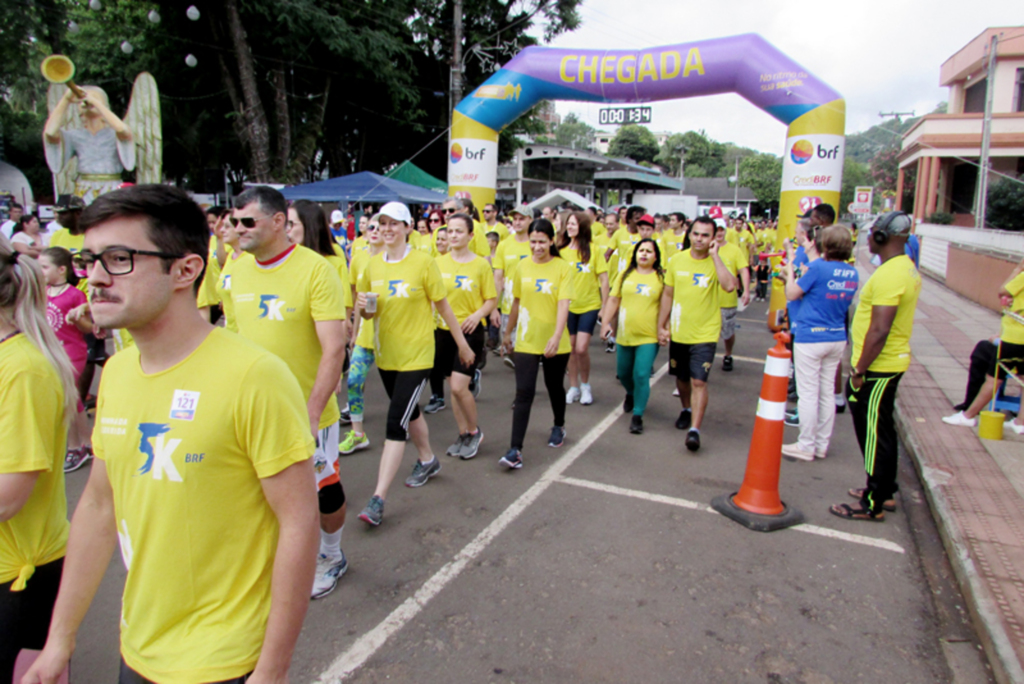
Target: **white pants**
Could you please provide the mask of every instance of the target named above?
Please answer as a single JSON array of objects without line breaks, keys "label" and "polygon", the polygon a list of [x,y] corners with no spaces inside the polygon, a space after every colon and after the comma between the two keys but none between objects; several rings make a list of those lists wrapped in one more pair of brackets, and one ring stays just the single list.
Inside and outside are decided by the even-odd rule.
[{"label": "white pants", "polygon": [[798,408],[800,430],[798,448],[821,455],[826,455],[833,429],[835,413],[834,384],[836,371],[846,346],[845,340],[836,342],[794,343],[794,360],[799,399]]}]

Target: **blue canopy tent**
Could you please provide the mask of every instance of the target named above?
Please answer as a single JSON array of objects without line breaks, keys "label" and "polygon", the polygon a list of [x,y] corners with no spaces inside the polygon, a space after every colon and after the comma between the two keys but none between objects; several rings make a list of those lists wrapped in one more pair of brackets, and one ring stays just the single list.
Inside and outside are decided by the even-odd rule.
[{"label": "blue canopy tent", "polygon": [[348,175],[285,188],[281,191],[288,200],[304,199],[319,202],[351,202],[382,203],[392,201],[417,204],[430,203],[441,203],[448,197],[445,193],[433,191],[371,172],[366,171]]}]

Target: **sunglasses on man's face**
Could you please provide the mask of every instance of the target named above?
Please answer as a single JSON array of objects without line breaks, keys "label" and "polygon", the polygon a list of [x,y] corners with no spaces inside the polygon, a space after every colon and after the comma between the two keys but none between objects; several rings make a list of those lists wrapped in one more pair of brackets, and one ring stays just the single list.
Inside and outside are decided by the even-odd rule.
[{"label": "sunglasses on man's face", "polygon": [[244,217],[240,218],[232,217],[230,221],[233,227],[237,227],[240,223],[244,227],[250,229],[255,227],[257,221],[266,218],[271,218],[268,216],[261,216],[259,217]]},{"label": "sunglasses on man's face", "polygon": [[447,208],[442,211],[446,214],[452,214],[456,213],[456,209],[452,208]]}]

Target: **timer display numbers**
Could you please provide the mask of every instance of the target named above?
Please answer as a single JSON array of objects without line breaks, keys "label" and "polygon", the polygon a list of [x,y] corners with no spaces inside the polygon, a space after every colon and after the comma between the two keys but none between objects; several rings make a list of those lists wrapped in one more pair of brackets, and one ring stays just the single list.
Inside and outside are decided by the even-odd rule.
[{"label": "timer display numbers", "polygon": [[652,107],[620,107],[618,108],[603,108],[599,110],[599,125],[649,124],[652,120]]}]

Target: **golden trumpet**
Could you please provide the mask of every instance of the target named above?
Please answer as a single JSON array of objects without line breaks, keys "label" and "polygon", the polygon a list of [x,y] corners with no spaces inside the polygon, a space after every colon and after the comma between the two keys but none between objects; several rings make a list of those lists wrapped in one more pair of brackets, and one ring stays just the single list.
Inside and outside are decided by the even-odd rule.
[{"label": "golden trumpet", "polygon": [[71,59],[66,56],[58,54],[54,54],[45,58],[41,65],[41,73],[50,83],[65,84],[79,98],[85,98],[85,92],[78,86],[72,80],[75,74],[75,66]]}]

